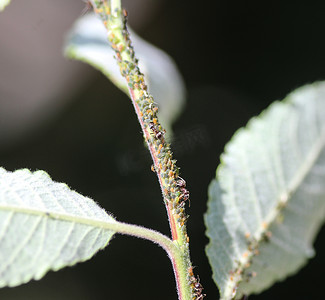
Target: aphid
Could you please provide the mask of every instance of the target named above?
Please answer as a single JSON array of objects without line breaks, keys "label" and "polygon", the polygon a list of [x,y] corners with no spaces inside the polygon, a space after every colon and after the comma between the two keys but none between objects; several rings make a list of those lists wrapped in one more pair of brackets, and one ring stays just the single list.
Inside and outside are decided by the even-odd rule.
[{"label": "aphid", "polygon": [[118,47],[118,51],[121,52],[124,50],[124,45],[123,44],[119,44]]},{"label": "aphid", "polygon": [[157,110],[156,109],[158,110],[158,108],[156,103],[150,103],[149,105],[149,109],[153,110]]},{"label": "aphid", "polygon": [[246,251],[245,251],[242,256],[243,258],[247,258],[249,255],[250,254]]},{"label": "aphid", "polygon": [[250,238],[250,233],[248,232],[245,233],[245,238],[248,239]]},{"label": "aphid", "polygon": [[146,90],[147,90],[147,86],[143,83],[140,84],[141,89]]},{"label": "aphid", "polygon": [[261,237],[261,241],[268,242],[266,243],[270,242],[270,238],[272,237],[272,232],[270,231],[266,231]]},{"label": "aphid", "polygon": [[233,288],[232,293],[232,297],[233,299],[236,295],[237,290],[237,286]]},{"label": "aphid", "polygon": [[253,278],[257,276],[257,273],[253,271],[254,272],[250,272],[246,274],[246,282],[249,282],[251,278]]},{"label": "aphid", "polygon": [[116,56],[119,61],[123,60],[122,59],[121,54],[118,52],[116,52]]},{"label": "aphid", "polygon": [[158,152],[157,150],[158,154],[160,153],[162,148],[163,148],[163,145],[161,143],[158,148]]},{"label": "aphid", "polygon": [[262,227],[263,229],[267,229],[268,227],[268,223],[266,222],[262,222]]}]

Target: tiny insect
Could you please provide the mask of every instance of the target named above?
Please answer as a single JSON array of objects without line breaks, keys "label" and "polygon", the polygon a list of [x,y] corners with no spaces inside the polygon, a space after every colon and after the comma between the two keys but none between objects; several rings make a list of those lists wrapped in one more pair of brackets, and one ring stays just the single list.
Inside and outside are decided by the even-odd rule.
[{"label": "tiny insect", "polygon": [[149,129],[153,131],[155,131],[155,126],[153,122],[150,122],[149,125]]},{"label": "tiny insect", "polygon": [[182,179],[179,175],[176,182],[177,186],[178,186],[182,188],[185,188],[186,186],[186,182],[183,178]]},{"label": "tiny insect", "polygon": [[128,13],[124,8],[122,11],[124,19],[123,20],[124,29],[126,32],[126,34],[128,34],[126,29],[127,27]]},{"label": "tiny insect", "polygon": [[257,273],[255,272],[250,272],[246,274],[246,280],[248,283],[250,279],[256,277],[257,275]]},{"label": "tiny insect", "polygon": [[149,125],[149,129],[154,133],[156,138],[159,139],[161,139],[163,135],[163,133],[158,130],[157,129],[154,123],[152,122],[150,122]]},{"label": "tiny insect", "polygon": [[196,295],[196,300],[200,300],[204,298],[207,295],[203,294],[202,295],[203,287],[202,285],[201,285],[199,277],[198,278],[194,286],[194,288]]},{"label": "tiny insect", "polygon": [[182,178],[179,176],[178,177],[176,183],[177,186],[181,188],[180,189],[182,193],[180,197],[181,198],[185,201],[187,201],[189,199],[189,195],[190,195],[188,190],[184,187],[186,187],[186,181]]},{"label": "tiny insect", "polygon": [[159,139],[163,138],[162,137],[162,132],[158,131],[156,134],[156,138]]},{"label": "tiny insect", "polygon": [[187,190],[184,188],[182,188],[181,191],[182,191],[181,198],[183,198],[185,202],[186,201],[189,199],[189,195],[190,195],[188,190]]},{"label": "tiny insect", "polygon": [[[154,103],[150,103],[149,105],[149,109],[154,110],[157,108],[158,109],[157,105]],[[143,92],[143,91],[142,90],[142,92]]]}]

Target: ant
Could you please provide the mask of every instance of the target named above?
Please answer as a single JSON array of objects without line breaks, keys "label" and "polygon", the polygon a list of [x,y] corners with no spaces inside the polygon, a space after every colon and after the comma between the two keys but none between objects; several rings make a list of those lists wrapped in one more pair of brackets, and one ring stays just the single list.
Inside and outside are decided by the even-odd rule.
[{"label": "ant", "polygon": [[154,132],[155,136],[157,139],[161,139],[163,135],[163,133],[158,130],[157,129],[152,121],[151,123],[150,121],[149,125],[149,129]]},{"label": "ant", "polygon": [[178,178],[176,182],[177,186],[179,186],[181,188],[185,188],[186,186],[186,182],[183,178],[182,179],[179,175]]},{"label": "ant", "polygon": [[176,184],[180,189],[182,193],[180,197],[184,199],[184,201],[187,201],[189,199],[189,195],[190,195],[188,190],[184,187],[186,187],[186,182],[183,178],[182,179],[179,175],[178,178],[176,182]]},{"label": "ant", "polygon": [[196,300],[202,300],[206,295],[207,294],[202,294],[203,288],[203,287],[200,282],[200,279],[199,276],[195,283],[194,288],[196,296]]}]

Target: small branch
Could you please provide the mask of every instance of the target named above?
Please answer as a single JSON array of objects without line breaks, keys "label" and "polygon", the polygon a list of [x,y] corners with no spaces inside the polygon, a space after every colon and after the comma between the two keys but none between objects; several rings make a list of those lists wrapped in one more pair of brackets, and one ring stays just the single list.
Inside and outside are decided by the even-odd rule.
[{"label": "small branch", "polygon": [[185,212],[185,202],[189,197],[189,193],[185,187],[185,181],[179,177],[179,170],[173,157],[170,145],[164,137],[165,131],[159,122],[157,114],[158,108],[155,103],[152,96],[148,93],[144,77],[138,66],[138,61],[135,55],[126,25],[127,17],[127,12],[121,8],[121,4],[120,0],[91,0],[95,12],[102,20],[108,31],[108,38],[112,47],[115,52],[115,57],[120,68],[120,72],[126,81],[134,108],[136,112],[142,131],[153,161],[153,170],[156,172],[161,189],[169,221],[173,241],[181,252],[182,256],[182,264],[173,264],[177,285],[180,300],[203,299],[202,290],[203,288],[194,275],[189,252],[189,239],[186,228],[186,222],[188,217]]}]

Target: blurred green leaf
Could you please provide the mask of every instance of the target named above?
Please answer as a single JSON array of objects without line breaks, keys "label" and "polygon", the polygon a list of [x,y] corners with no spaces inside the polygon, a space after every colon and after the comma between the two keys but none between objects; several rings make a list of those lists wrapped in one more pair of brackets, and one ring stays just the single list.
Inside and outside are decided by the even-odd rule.
[{"label": "blurred green leaf", "polygon": [[317,83],[300,88],[292,93],[282,102],[275,102],[258,117],[252,119],[244,129],[240,129],[226,146],[225,151],[221,158],[221,164],[217,170],[217,180],[213,180],[209,188],[208,212],[205,216],[207,231],[210,242],[206,249],[213,272],[213,277],[220,290],[222,299],[239,299],[244,295],[261,292],[277,281],[297,272],[314,254],[312,244],[316,235],[324,221],[325,211],[325,83]]},{"label": "blurred green leaf", "polygon": [[114,232],[101,228],[100,223],[116,222],[115,220],[102,209],[92,200],[69,189],[67,185],[55,182],[43,171],[39,171],[32,173],[26,169],[10,172],[0,167],[0,287],[9,286],[16,286],[34,279],[39,280],[50,270],[57,270],[91,258],[97,251],[105,247],[113,236]]},{"label": "blurred green leaf", "polygon": [[[163,51],[145,41],[138,36],[129,28],[130,35],[139,64],[141,70],[145,76],[149,91],[154,97],[159,107],[159,117],[163,126],[169,131],[172,123],[178,116],[183,109],[185,98],[185,89],[183,80],[173,60]],[[68,36],[65,47],[65,53],[67,57],[83,61],[91,65],[102,72],[118,87],[128,95],[129,95],[125,80],[121,75],[114,57],[115,53],[111,48],[107,38],[107,32],[101,21],[93,14],[88,14],[78,19]]]},{"label": "blurred green leaf", "polygon": [[3,11],[6,6],[10,3],[10,0],[0,0],[0,11]]}]

